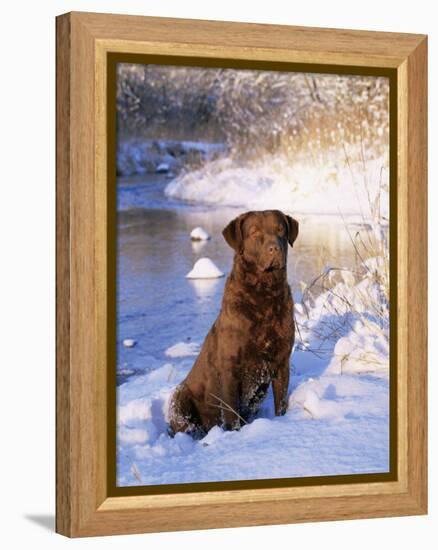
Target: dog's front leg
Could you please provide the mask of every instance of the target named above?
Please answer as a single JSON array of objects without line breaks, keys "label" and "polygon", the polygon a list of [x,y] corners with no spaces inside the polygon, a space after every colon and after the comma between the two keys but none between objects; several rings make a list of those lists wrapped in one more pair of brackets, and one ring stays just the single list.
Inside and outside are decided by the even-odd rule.
[{"label": "dog's front leg", "polygon": [[223,426],[224,430],[236,430],[240,429],[240,419],[238,411],[239,403],[238,384],[235,378],[230,374],[225,377],[222,381],[223,385],[222,389],[221,406],[222,410]]},{"label": "dog's front leg", "polygon": [[289,381],[289,366],[288,362],[276,372],[276,377],[272,381],[274,400],[275,412],[276,416],[280,416],[285,414],[287,409],[287,397]]}]

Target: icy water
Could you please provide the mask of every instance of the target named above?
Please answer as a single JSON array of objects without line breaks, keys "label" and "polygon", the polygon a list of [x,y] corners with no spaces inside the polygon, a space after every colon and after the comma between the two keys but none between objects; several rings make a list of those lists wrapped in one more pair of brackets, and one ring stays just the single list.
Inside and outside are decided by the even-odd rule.
[{"label": "icy water", "polygon": [[[169,180],[165,175],[119,178],[117,185],[117,222],[118,226],[117,263],[117,379],[119,384],[131,377],[149,372],[162,366],[166,361],[165,350],[178,342],[202,342],[219,311],[226,277],[231,268],[233,252],[220,234],[229,221],[246,209],[242,208],[210,207],[173,200],[165,196],[164,189]],[[348,267],[354,265],[354,254],[348,233],[343,225],[328,218],[302,218],[296,213],[300,226],[300,233],[293,249],[289,249],[288,278],[296,299],[300,298],[300,281],[310,282],[319,274],[325,265]],[[209,257],[226,276],[213,280],[187,280],[185,276],[199,257]],[[192,243],[189,234],[195,226],[202,226],[213,238],[205,243]],[[123,339],[135,339],[136,345],[131,348],[124,348]]]}]

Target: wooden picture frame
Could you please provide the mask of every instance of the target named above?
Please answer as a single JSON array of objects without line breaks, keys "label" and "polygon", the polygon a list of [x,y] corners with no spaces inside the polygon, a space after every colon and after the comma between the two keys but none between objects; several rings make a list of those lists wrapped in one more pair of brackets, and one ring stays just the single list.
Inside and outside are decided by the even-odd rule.
[{"label": "wooden picture frame", "polygon": [[[57,17],[57,404],[57,497],[56,532],[71,537],[195,529],[423,514],[427,512],[427,38],[422,35],[308,28],[73,12]],[[329,66],[387,72],[396,84],[393,99],[396,109],[395,134],[391,137],[396,168],[396,194],[392,204],[396,209],[396,230],[393,240],[397,287],[392,311],[396,314],[395,363],[397,371],[392,412],[396,417],[396,449],[393,475],[354,483],[339,478],[335,484],[323,479],[307,484],[228,488],[218,491],[200,490],[115,496],[109,487],[108,390],[108,277],[114,276],[112,263],[108,261],[108,240],[112,238],[107,184],[110,168],[107,152],[107,66],[113,53],[172,57],[239,60],[243,63],[285,63],[315,67],[320,72]]]}]

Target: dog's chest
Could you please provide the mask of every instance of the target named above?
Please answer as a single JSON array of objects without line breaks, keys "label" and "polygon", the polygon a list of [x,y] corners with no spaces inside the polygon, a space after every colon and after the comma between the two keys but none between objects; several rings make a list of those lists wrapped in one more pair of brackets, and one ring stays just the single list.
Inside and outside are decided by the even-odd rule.
[{"label": "dog's chest", "polygon": [[246,294],[238,293],[234,295],[236,299],[231,302],[230,309],[242,323],[242,336],[239,355],[243,361],[238,362],[246,368],[250,366],[251,370],[260,369],[260,377],[264,377],[265,366],[280,362],[290,354],[294,336],[293,317],[293,304],[289,286],[280,290],[278,296],[259,294]]},{"label": "dog's chest", "polygon": [[290,354],[293,340],[293,325],[292,316],[272,319],[265,319],[253,325],[244,348],[244,360],[246,364],[252,365],[252,369],[260,370],[260,377],[264,377],[264,370],[271,371],[276,364]]}]

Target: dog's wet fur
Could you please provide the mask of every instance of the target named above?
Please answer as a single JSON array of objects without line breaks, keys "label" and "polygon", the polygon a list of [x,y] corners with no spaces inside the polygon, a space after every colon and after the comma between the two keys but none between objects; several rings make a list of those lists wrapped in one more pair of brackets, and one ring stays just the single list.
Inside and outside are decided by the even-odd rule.
[{"label": "dog's wet fur", "polygon": [[235,252],[232,270],[226,282],[221,310],[205,340],[200,353],[190,372],[172,394],[169,412],[169,433],[186,432],[197,438],[201,438],[214,426],[218,425],[228,430],[240,428],[243,423],[252,420],[272,383],[276,416],[286,413],[289,378],[289,360],[294,341],[293,302],[286,272],[288,245],[292,246],[298,234],[298,221],[277,210],[246,212],[228,224],[222,232],[225,239]]}]

